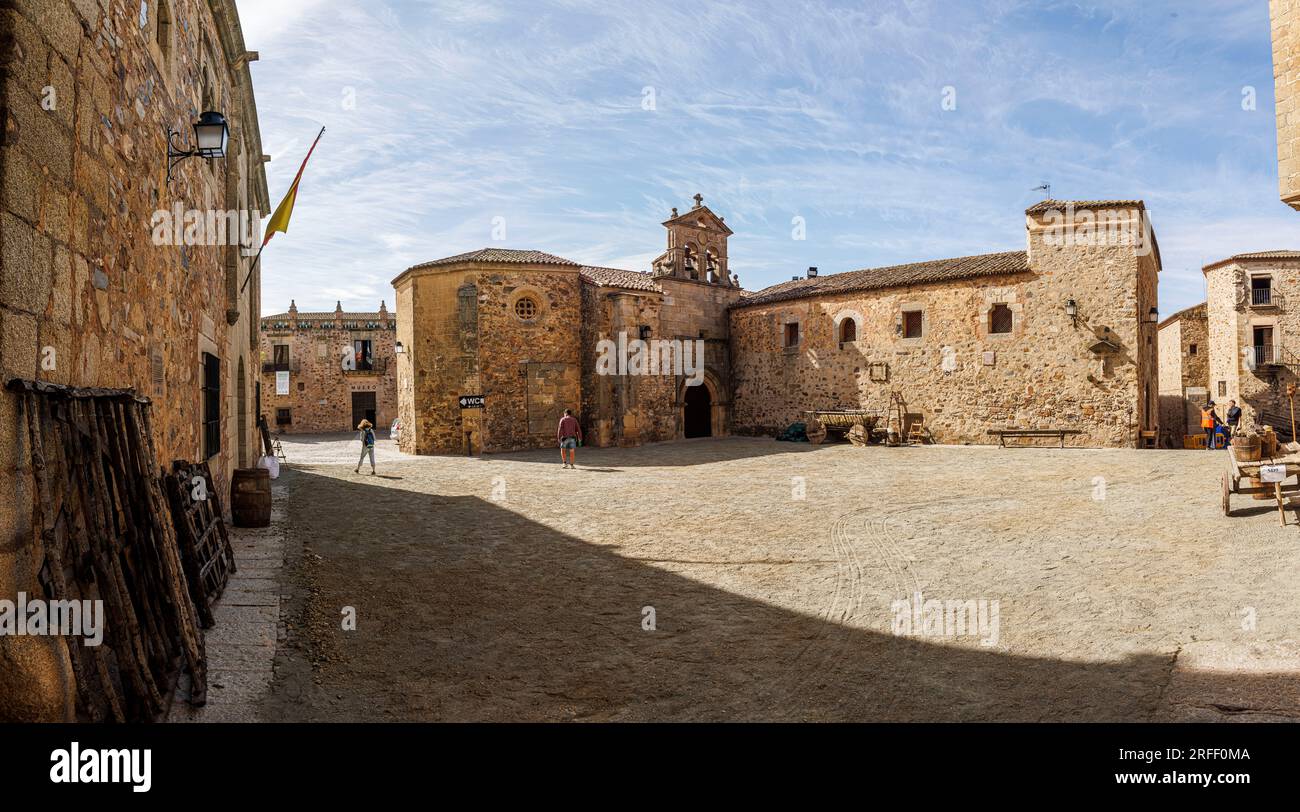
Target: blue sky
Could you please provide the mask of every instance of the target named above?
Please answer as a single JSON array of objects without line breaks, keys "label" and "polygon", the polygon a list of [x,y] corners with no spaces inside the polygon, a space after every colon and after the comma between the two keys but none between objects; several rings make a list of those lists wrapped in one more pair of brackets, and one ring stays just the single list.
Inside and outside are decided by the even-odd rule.
[{"label": "blue sky", "polygon": [[[289,234],[277,235],[263,255],[263,312],[281,312],[293,297],[301,309],[374,309],[381,298],[393,306],[391,279],[411,264],[486,246],[541,249],[582,262],[643,270],[666,246],[661,222],[698,192],[732,226],[731,268],[751,290],[785,280],[815,264],[823,273],[1024,247],[1023,209],[1043,196],[1032,188],[1050,181],[1054,198],[1142,198],[1149,208],[1162,251],[1161,312],[1166,315],[1205,298],[1200,266],[1236,252],[1300,247],[1300,218],[1278,201],[1269,19],[1265,0],[961,2],[655,2],[651,0],[408,1],[238,0],[247,45],[262,56],[252,67],[273,203],[281,198],[319,126],[328,127],[305,175]],[[806,222],[806,240],[792,239],[794,217]],[[942,109],[947,87],[957,109]],[[1242,108],[1251,87],[1256,109]]]}]

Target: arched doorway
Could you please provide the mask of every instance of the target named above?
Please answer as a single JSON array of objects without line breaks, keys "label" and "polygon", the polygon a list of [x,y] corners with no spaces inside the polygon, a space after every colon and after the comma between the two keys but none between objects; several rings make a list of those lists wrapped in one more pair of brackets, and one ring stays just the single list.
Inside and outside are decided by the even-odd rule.
[{"label": "arched doorway", "polygon": [[686,387],[684,402],[684,438],[708,437],[713,436],[712,398],[708,387],[702,383],[698,385]]}]

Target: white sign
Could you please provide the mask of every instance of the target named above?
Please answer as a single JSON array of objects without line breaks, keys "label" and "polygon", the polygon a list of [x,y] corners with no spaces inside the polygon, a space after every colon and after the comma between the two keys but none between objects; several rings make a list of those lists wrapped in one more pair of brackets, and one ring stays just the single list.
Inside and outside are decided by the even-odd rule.
[{"label": "white sign", "polygon": [[289,371],[276,371],[276,395],[288,395],[290,390],[290,375]]},{"label": "white sign", "polygon": [[1262,465],[1260,468],[1260,478],[1262,483],[1279,483],[1283,481],[1287,478],[1286,467],[1283,463],[1282,465]]}]

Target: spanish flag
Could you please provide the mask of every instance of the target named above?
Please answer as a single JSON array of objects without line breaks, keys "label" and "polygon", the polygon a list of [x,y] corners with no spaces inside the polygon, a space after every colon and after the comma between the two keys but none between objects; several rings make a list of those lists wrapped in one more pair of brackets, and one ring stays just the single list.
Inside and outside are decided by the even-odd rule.
[{"label": "spanish flag", "polygon": [[299,185],[303,172],[314,149],[325,129],[323,126],[320,132],[310,148],[287,193],[268,221],[264,235],[263,248],[277,232],[287,232],[288,225],[295,203]]}]

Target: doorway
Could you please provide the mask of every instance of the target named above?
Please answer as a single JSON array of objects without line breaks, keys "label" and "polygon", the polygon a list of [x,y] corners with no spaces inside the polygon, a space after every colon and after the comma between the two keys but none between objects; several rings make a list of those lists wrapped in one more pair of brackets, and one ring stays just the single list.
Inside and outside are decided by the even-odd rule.
[{"label": "doorway", "polygon": [[376,392],[352,392],[352,424],[350,428],[354,429],[363,419],[369,421],[373,425],[377,425],[376,416]]},{"label": "doorway", "polygon": [[1258,326],[1253,328],[1253,336],[1256,359],[1256,364],[1261,365],[1274,363],[1273,326]]},{"label": "doorway", "polygon": [[708,386],[700,384],[686,387],[684,402],[684,438],[712,437],[712,402]]}]

